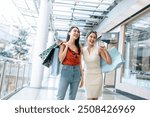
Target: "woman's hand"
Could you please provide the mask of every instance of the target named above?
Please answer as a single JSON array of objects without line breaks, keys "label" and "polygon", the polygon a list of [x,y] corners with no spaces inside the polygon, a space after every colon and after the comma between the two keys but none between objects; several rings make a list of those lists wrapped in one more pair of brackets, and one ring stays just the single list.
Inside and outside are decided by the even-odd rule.
[{"label": "woman's hand", "polygon": [[70,45],[66,42],[62,44],[66,45],[65,46],[65,48],[68,48],[69,46]]},{"label": "woman's hand", "polygon": [[79,86],[80,88],[83,87],[84,82],[83,78],[81,78]]},{"label": "woman's hand", "polygon": [[106,49],[106,47],[104,46],[100,46],[99,49],[99,53],[104,52]]}]

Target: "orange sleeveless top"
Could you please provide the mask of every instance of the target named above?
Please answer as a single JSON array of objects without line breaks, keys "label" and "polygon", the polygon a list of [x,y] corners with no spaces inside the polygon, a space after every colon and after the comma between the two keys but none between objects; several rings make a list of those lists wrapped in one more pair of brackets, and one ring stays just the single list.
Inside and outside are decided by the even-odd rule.
[{"label": "orange sleeveless top", "polygon": [[66,65],[77,66],[75,65],[80,65],[80,55],[77,53],[79,52],[75,52],[69,48],[68,48],[66,56],[62,63],[62,64]]}]

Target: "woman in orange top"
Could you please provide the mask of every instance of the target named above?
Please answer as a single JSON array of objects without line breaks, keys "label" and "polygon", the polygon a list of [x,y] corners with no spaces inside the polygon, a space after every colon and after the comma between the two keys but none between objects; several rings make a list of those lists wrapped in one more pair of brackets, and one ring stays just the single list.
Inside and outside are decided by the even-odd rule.
[{"label": "woman in orange top", "polygon": [[67,41],[60,46],[59,57],[59,59],[62,64],[62,68],[60,78],[58,91],[57,98],[59,100],[64,100],[65,96],[68,86],[70,86],[69,95],[69,100],[75,100],[75,99],[77,92],[79,84],[80,82],[80,88],[83,84],[83,76],[81,62],[81,46],[79,45],[80,33],[79,28],[74,26],[73,28],[72,26],[68,32],[67,37]]}]

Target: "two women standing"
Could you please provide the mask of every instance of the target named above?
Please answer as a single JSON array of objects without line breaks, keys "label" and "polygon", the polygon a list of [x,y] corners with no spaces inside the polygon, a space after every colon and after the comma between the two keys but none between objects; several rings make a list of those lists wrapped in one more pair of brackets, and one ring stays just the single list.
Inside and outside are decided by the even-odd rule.
[{"label": "two women standing", "polygon": [[105,63],[111,64],[111,59],[108,54],[105,48],[106,47],[96,47],[95,44],[97,38],[97,34],[95,31],[91,31],[87,36],[86,42],[87,40],[87,46],[82,49],[83,48],[79,45],[80,33],[78,27],[71,27],[67,35],[67,40],[66,42],[61,44],[59,54],[59,59],[62,64],[62,68],[61,72],[59,85],[57,97],[58,100],[63,100],[65,97],[67,89],[70,85],[69,95],[69,99],[71,100],[75,100],[77,92],[80,83],[80,87],[82,87],[83,83],[83,74],[81,60],[81,54],[83,54],[83,59],[85,62],[85,74],[84,76],[86,93],[87,99],[96,100],[97,100],[100,95],[101,97],[102,89],[102,85],[103,81],[102,74],[100,68],[100,60],[101,58],[105,60],[107,62]]}]

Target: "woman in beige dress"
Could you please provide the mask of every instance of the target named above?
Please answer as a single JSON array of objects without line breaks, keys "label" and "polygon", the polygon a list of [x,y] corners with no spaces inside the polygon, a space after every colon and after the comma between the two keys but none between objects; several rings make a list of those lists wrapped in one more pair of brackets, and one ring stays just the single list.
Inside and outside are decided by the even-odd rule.
[{"label": "woman in beige dress", "polygon": [[105,46],[96,47],[95,44],[97,37],[97,32],[95,31],[91,31],[91,32],[87,34],[87,39],[86,37],[87,45],[87,46],[83,48],[83,59],[85,63],[85,67],[84,74],[85,84],[86,96],[88,100],[96,100],[100,97],[102,93],[102,89],[103,79],[100,66],[100,61],[101,57],[106,63],[111,64],[111,59],[105,48]]}]

